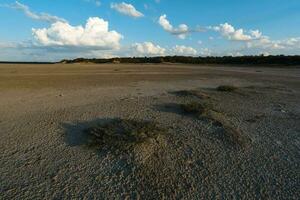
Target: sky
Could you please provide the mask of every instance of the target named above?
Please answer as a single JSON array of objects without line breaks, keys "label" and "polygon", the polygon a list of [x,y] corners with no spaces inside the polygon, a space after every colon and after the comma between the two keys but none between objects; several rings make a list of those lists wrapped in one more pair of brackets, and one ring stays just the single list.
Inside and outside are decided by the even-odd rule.
[{"label": "sky", "polygon": [[300,55],[300,0],[294,0],[149,0],[126,0],[122,1],[96,0],[70,0],[66,1],[60,0],[0,0],[0,61],[56,61],[81,57],[90,58],[103,58],[133,56],[160,56],[173,55],[196,56],[230,56],[253,55]]}]

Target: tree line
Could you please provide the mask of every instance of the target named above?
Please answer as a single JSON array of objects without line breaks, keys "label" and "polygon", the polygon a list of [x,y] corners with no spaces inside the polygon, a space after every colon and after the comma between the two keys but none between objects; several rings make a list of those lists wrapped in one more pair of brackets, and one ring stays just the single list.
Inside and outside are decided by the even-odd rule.
[{"label": "tree line", "polygon": [[300,56],[287,56],[283,55],[271,56],[266,56],[260,55],[262,56],[245,56],[235,57],[231,56],[217,57],[209,56],[211,57],[199,57],[177,56],[151,57],[126,57],[120,58],[98,59],[95,58],[91,59],[81,58],[77,58],[73,60],[62,60],[61,63],[100,63],[98,64],[105,63],[172,63],[195,64],[220,64],[243,65],[300,65]]}]

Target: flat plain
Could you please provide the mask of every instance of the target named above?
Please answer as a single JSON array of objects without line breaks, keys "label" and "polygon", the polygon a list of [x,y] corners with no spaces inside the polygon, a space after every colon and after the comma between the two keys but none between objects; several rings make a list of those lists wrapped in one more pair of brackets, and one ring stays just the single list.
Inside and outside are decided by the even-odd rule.
[{"label": "flat plain", "polygon": [[[299,167],[300,161],[300,67],[212,66],[205,66],[178,64],[52,64],[46,65],[0,64],[0,199],[195,199],[299,199],[300,173]],[[152,121],[166,130],[166,134],[156,141],[135,146],[133,151],[123,151],[110,144],[103,144],[96,148],[86,145],[86,129],[116,119]],[[211,112],[219,114],[217,118],[196,115],[185,112],[182,106],[197,102],[212,105]],[[235,86],[235,91],[219,91],[215,88],[221,85]],[[230,125],[230,131],[220,121]]]}]

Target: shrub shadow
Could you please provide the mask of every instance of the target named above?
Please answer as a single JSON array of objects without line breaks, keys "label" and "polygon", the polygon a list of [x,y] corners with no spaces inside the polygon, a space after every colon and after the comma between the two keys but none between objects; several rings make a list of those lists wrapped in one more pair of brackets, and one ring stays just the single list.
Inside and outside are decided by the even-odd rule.
[{"label": "shrub shadow", "polygon": [[64,130],[64,141],[67,145],[72,147],[77,146],[88,145],[88,135],[86,131],[87,129],[98,124],[106,123],[113,120],[112,118],[104,118],[102,119],[97,119],[90,121],[81,121],[68,123],[64,123],[61,125],[63,130]]}]

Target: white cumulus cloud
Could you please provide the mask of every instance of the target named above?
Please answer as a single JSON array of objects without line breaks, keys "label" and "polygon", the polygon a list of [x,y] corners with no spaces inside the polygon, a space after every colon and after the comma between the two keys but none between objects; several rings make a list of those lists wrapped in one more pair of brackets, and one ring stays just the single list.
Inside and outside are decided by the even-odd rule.
[{"label": "white cumulus cloud", "polygon": [[253,52],[264,52],[262,51],[279,52],[290,51],[300,49],[300,38],[289,38],[281,40],[272,40],[269,36],[263,35],[261,31],[257,30],[254,30],[246,31],[243,29],[236,29],[231,25],[229,23],[225,23],[217,26],[209,27],[206,29],[215,31],[221,34],[225,39],[235,41],[239,41],[244,42],[245,46],[242,50],[251,50],[251,54]]},{"label": "white cumulus cloud", "polygon": [[59,47],[63,46],[70,47],[82,47],[98,49],[115,49],[119,48],[119,43],[123,36],[115,31],[109,31],[109,27],[108,22],[100,18],[96,17],[92,17],[87,20],[86,26],[73,26],[66,22],[56,22],[52,24],[49,28],[32,29],[32,31],[35,41],[38,45],[47,46],[55,46]]},{"label": "white cumulus cloud", "polygon": [[251,35],[249,35],[245,34],[243,29],[237,29],[237,30],[231,25],[227,23],[223,24],[218,25],[220,26],[215,26],[209,29],[213,29],[213,30],[218,32],[223,36],[229,40],[242,41],[248,41],[253,39]]},{"label": "white cumulus cloud", "polygon": [[156,45],[151,42],[146,42],[142,43],[136,43],[132,45],[132,47],[134,51],[134,53],[136,53],[140,56],[157,56],[164,55],[166,53],[166,49],[161,47],[158,45]]},{"label": "white cumulus cloud", "polygon": [[212,27],[208,27],[209,30],[213,30],[220,33],[222,36],[229,40],[238,41],[248,41],[255,40],[259,39],[263,37],[262,33],[258,30],[252,30],[246,33],[247,32],[242,29],[235,29],[232,25],[228,23],[224,23],[217,26]]},{"label": "white cumulus cloud", "polygon": [[172,48],[171,53],[172,54],[177,55],[192,56],[193,56],[197,54],[197,50],[191,47],[186,46],[182,45],[176,45],[176,46]]},{"label": "white cumulus cloud", "polygon": [[160,16],[158,22],[163,29],[168,32],[179,37],[181,39],[185,39],[189,32],[190,32],[189,27],[185,24],[181,24],[176,28],[174,28],[172,24],[168,21],[167,16],[167,15],[163,14],[165,15]]},{"label": "white cumulus cloud", "polygon": [[125,15],[136,18],[142,17],[144,16],[143,13],[139,12],[133,5],[125,3],[126,2],[121,2],[123,3],[111,3],[111,8]]}]

